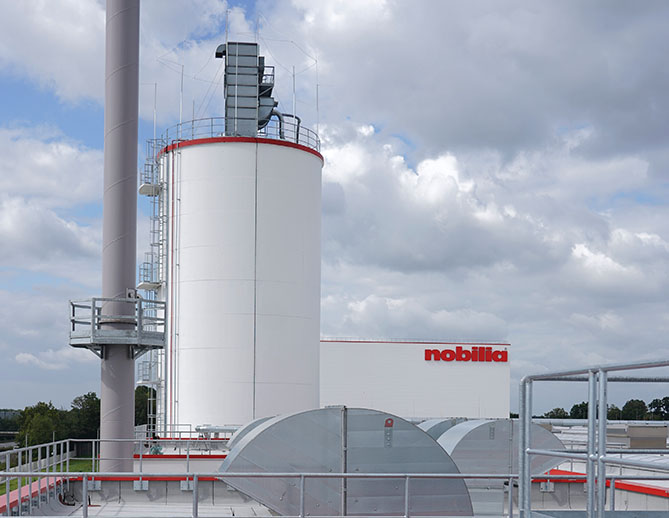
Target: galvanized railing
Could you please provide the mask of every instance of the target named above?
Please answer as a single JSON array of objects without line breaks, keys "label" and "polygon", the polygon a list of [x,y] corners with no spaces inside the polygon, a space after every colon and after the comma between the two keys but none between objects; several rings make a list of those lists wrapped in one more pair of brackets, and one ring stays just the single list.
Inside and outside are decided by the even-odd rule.
[{"label": "galvanized railing", "polygon": [[[508,475],[492,474],[430,473],[299,473],[292,472],[282,473],[270,473],[264,472],[254,473],[190,472],[159,472],[138,474],[134,472],[82,472],[78,473],[62,472],[50,473],[50,477],[57,477],[66,482],[75,479],[82,481],[82,513],[84,518],[88,517],[89,498],[89,482],[103,480],[108,477],[113,480],[140,481],[149,481],[153,478],[180,480],[191,482],[190,489],[193,493],[191,517],[197,518],[199,514],[199,501],[198,482],[203,479],[210,479],[219,480],[224,483],[223,479],[246,478],[294,479],[299,481],[299,514],[289,518],[305,518],[305,484],[308,479],[334,479],[339,480],[362,479],[394,479],[403,481],[404,503],[404,518],[410,518],[411,481],[429,479],[487,479],[508,480]],[[0,473],[0,476],[32,478],[46,476],[41,472],[17,472],[13,473]],[[387,518],[381,514],[373,514],[373,518]],[[315,516],[309,515],[313,518],[321,518]]]},{"label": "galvanized railing", "polygon": [[[615,488],[615,480],[625,479],[650,480],[669,480],[669,475],[632,477],[628,476],[606,476],[606,465],[649,469],[657,472],[669,469],[652,462],[625,459],[611,456],[612,452],[606,448],[607,432],[607,385],[609,381],[630,382],[667,382],[667,378],[653,377],[610,377],[608,373],[613,372],[665,367],[669,366],[669,360],[661,360],[623,364],[619,364],[553,372],[523,377],[520,383],[519,408],[520,428],[519,447],[519,486],[518,505],[521,518],[531,518],[532,511],[531,500],[531,484],[533,478],[530,473],[530,456],[537,455],[583,461],[586,465],[586,512],[588,518],[604,518],[606,499],[606,481],[613,479],[612,487]],[[584,453],[572,450],[561,451],[537,449],[531,448],[531,436],[533,400],[533,383],[541,381],[559,381],[582,382],[587,380],[588,387],[587,449]],[[624,450],[614,450],[616,454],[632,453]],[[611,505],[615,502],[612,490]]]},{"label": "galvanized railing", "polygon": [[[156,478],[162,482],[168,479],[187,482],[187,490],[192,492],[192,505],[191,516],[195,518],[199,517],[200,495],[198,483],[204,480],[225,483],[223,479],[248,478],[293,479],[297,481],[299,493],[299,514],[286,518],[305,518],[305,486],[308,479],[332,479],[339,480],[362,479],[394,479],[403,482],[403,517],[410,518],[410,508],[412,481],[428,479],[440,479],[473,480],[480,479],[509,481],[508,492],[508,509],[503,515],[510,517],[514,516],[512,483],[519,475],[493,474],[434,473],[273,473],[262,472],[256,473],[188,472],[82,472],[76,473],[64,471],[46,473],[39,471],[20,471],[22,472],[0,473],[0,477],[26,479],[36,479],[48,478],[59,482],[53,484],[53,493],[47,498],[53,498],[62,493],[64,487],[69,487],[72,480],[81,481],[81,501],[83,518],[88,518],[89,495],[96,482],[102,482],[106,480],[133,482],[133,491],[146,490],[146,486],[140,485],[143,480],[146,484]],[[669,480],[669,475],[609,476],[605,480],[610,481],[612,490],[615,489],[615,480],[647,480],[664,481]],[[30,500],[26,510],[30,515],[40,505],[42,498],[35,505],[30,497],[26,494],[23,498],[19,496],[19,506]],[[550,479],[555,481],[575,479],[573,475],[538,475],[530,478]],[[373,514],[368,518],[391,518],[381,514]],[[12,516],[8,505],[5,515]],[[123,516],[133,516],[126,510]],[[312,518],[326,518],[313,515],[308,515]],[[113,509],[108,512],[114,515],[117,511]],[[96,516],[106,516],[97,512]],[[611,500],[612,509],[616,506]],[[237,518],[243,518],[237,513]],[[361,514],[356,516],[364,518]]]},{"label": "galvanized railing", "polygon": [[[204,479],[223,482],[224,478],[287,478],[299,480],[300,513],[293,518],[304,518],[305,483],[309,479],[396,479],[404,483],[404,517],[410,518],[411,481],[423,479],[451,479],[472,480],[477,479],[502,480],[509,483],[506,489],[508,506],[503,515],[514,517],[514,482],[520,478],[518,474],[508,474],[418,473],[252,473],[193,472],[186,461],[186,470],[182,472],[152,472],[142,471],[142,446],[139,450],[139,472],[101,472],[96,470],[79,472],[69,472],[71,443],[90,441],[85,439],[72,439],[12,451],[11,455],[23,454],[28,458],[28,452],[47,447],[53,448],[54,453],[51,457],[46,472],[21,469],[35,464],[20,463],[15,471],[0,472],[0,479],[4,478],[8,496],[11,479],[18,479],[18,506],[31,515],[42,503],[63,494],[73,479],[82,481],[81,492],[82,514],[87,518],[90,487],[96,487],[95,483],[110,479],[115,481],[122,480],[132,481],[134,490],[147,490],[142,484],[157,479],[163,482],[166,478],[188,482],[187,488],[193,493],[191,517],[198,518],[199,497],[198,482]],[[669,474],[663,475],[607,475],[604,479],[604,486],[609,482],[611,494],[610,509],[615,510],[615,498],[616,480],[669,481]],[[573,475],[544,475],[530,475],[530,480],[566,481],[571,482],[581,478]],[[633,461],[622,461],[624,465],[636,467],[648,467],[648,463]],[[93,458],[77,458],[91,460],[95,468],[99,446],[93,445]],[[34,484],[46,495],[38,495],[37,502],[33,501]],[[22,494],[23,483],[31,480],[29,494]],[[523,508],[522,495],[518,494],[521,515],[529,516]],[[528,454],[548,454],[542,450],[529,450]],[[549,451],[556,456],[566,457],[565,452]],[[7,498],[6,516],[10,516],[12,512]],[[47,482],[46,486],[40,483],[44,478]],[[372,515],[376,518],[386,518],[381,515]]]},{"label": "galvanized railing", "polygon": [[[109,344],[125,344],[143,347],[163,347],[165,340],[165,302],[140,298],[111,298],[99,297],[80,301],[70,301],[70,345],[77,347],[96,347]],[[104,311],[104,306],[108,304],[128,306],[128,310],[122,314],[110,314]],[[121,329],[109,327],[111,324],[116,325],[120,324],[125,326]]]},{"label": "galvanized railing", "polygon": [[[257,137],[289,142],[305,146],[320,152],[320,139],[314,131],[302,125],[296,117],[286,114],[281,124],[276,118],[272,118],[265,128],[258,131]],[[161,138],[160,149],[175,142],[206,138],[226,136],[225,123],[225,117],[215,117],[190,120],[183,122],[167,129]]]}]

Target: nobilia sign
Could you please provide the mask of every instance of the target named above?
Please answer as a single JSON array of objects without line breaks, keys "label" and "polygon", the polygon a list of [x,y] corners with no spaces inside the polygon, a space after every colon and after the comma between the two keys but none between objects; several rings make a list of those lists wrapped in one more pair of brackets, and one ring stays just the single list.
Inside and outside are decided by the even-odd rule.
[{"label": "nobilia sign", "polygon": [[481,346],[474,346],[470,348],[465,348],[458,346],[454,349],[425,349],[425,361],[468,362],[508,362],[508,352],[505,350],[495,350],[491,347]]}]

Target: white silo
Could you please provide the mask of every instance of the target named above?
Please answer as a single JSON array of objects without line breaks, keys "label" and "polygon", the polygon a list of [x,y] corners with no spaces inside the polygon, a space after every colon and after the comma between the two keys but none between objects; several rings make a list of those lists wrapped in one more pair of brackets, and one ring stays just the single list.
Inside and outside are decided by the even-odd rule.
[{"label": "white silo", "polygon": [[270,93],[274,75],[258,52],[257,44],[228,43],[218,49],[217,56],[226,58],[226,117],[183,124],[169,139],[159,155],[165,213],[163,229],[165,278],[159,293],[167,301],[168,338],[165,351],[164,413],[168,427],[180,424],[244,424],[255,418],[318,407],[319,378],[321,169],[323,164],[316,135],[300,125],[299,117],[278,113]]}]

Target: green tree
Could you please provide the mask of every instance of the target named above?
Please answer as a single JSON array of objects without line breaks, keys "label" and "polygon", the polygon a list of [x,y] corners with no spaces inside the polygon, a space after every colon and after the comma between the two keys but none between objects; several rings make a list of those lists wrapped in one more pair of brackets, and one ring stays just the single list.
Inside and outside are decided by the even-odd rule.
[{"label": "green tree", "polygon": [[607,419],[612,420],[620,420],[622,417],[622,412],[620,408],[613,404],[612,403],[609,407],[608,405],[607,414]]},{"label": "green tree", "polygon": [[19,425],[20,411],[11,409],[0,409],[0,430],[5,431],[19,431]]},{"label": "green tree", "polygon": [[649,403],[648,407],[654,419],[660,420],[664,420],[669,419],[669,397],[665,397],[661,399],[654,399]]},{"label": "green tree", "polygon": [[622,412],[621,412],[623,420],[642,420],[646,418],[648,411],[648,409],[644,401],[637,399],[629,399],[622,408]]},{"label": "green tree", "polygon": [[77,397],[72,402],[68,417],[68,436],[74,438],[85,438],[92,439],[97,437],[97,432],[100,422],[100,400],[94,391]]},{"label": "green tree", "polygon": [[562,419],[566,419],[570,417],[570,414],[563,408],[559,408],[557,407],[547,412],[542,416],[545,418]]},{"label": "green tree", "polygon": [[51,442],[54,437],[57,440],[63,439],[67,434],[68,429],[67,424],[67,411],[56,409],[52,403],[39,402],[33,406],[29,406],[22,410],[19,419],[19,430],[17,434],[17,441],[23,446],[39,444]]},{"label": "green tree", "polygon": [[581,403],[573,405],[570,411],[570,417],[573,419],[587,419],[588,415],[588,402],[581,402]]},{"label": "green tree", "polygon": [[148,423],[149,404],[155,404],[156,390],[145,386],[138,386],[135,390],[135,426],[143,425]]}]

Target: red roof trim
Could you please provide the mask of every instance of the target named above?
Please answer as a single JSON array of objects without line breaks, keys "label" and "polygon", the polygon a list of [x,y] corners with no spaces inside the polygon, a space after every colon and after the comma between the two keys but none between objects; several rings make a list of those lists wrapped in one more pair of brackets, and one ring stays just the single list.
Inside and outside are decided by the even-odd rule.
[{"label": "red roof trim", "polygon": [[[615,489],[625,490],[631,492],[666,498],[669,498],[669,488],[651,485],[637,482],[621,480],[616,480],[615,485]],[[547,475],[573,475],[574,479],[553,479],[552,482],[557,483],[586,483],[585,474],[577,472],[555,469],[551,469]],[[550,478],[537,478],[532,481],[536,483],[548,481]],[[610,487],[610,480],[606,480],[606,486]]]},{"label": "red roof trim", "polygon": [[157,437],[158,440],[169,441],[190,441],[194,442],[199,441],[227,441],[230,439],[226,437],[212,438],[198,437],[194,438],[174,437]]},{"label": "red roof trim", "polygon": [[[184,459],[188,458],[192,460],[209,459],[223,459],[227,458],[227,454],[192,454],[188,455],[182,454],[147,454],[141,456],[142,459]],[[140,459],[140,454],[134,454],[134,459]]]},{"label": "red roof trim", "polygon": [[319,158],[324,163],[323,156],[317,151],[306,146],[287,141],[265,138],[243,137],[230,137],[212,137],[180,141],[174,143],[167,146],[159,151],[158,156],[171,151],[177,148],[181,148],[190,146],[215,143],[236,142],[250,143],[267,144],[298,149],[312,154]]},{"label": "red roof trim", "polygon": [[506,347],[511,345],[509,343],[493,342],[447,342],[425,341],[395,341],[373,340],[355,340],[345,339],[341,340],[331,339],[321,339],[320,343],[356,343],[379,344],[408,344],[431,345],[457,345],[474,346],[478,345],[491,346],[502,346]]}]

